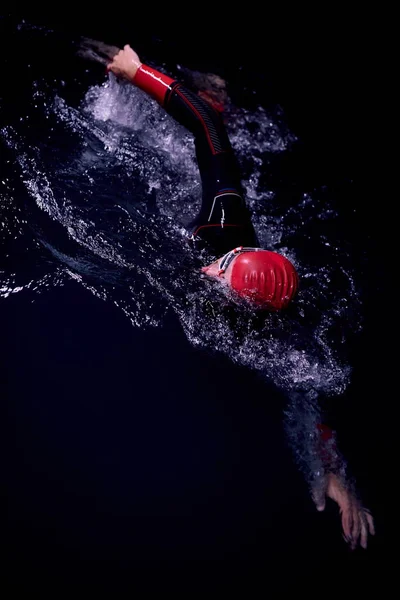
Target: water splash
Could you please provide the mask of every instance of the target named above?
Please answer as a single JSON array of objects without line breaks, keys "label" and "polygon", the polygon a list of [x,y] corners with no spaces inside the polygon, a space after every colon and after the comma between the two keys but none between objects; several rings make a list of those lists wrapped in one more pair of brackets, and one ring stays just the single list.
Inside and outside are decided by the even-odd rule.
[{"label": "water splash", "polygon": [[[243,186],[261,245],[286,255],[298,270],[302,286],[294,307],[284,315],[255,315],[243,304],[234,302],[228,291],[199,275],[199,267],[210,259],[204,250],[198,254],[185,242],[185,225],[199,210],[201,199],[201,183],[196,161],[192,136],[141,91],[132,86],[118,83],[112,75],[108,81],[90,88],[78,106],[70,105],[59,93],[37,83],[34,91],[35,103],[43,118],[42,137],[33,143],[26,128],[5,127],[0,136],[16,158],[24,187],[30,199],[23,208],[9,193],[0,200],[7,204],[11,217],[3,222],[3,234],[18,237],[28,224],[35,233],[35,245],[46,251],[52,272],[39,278],[36,287],[56,286],[72,280],[102,300],[112,303],[126,315],[132,325],[139,328],[162,326],[166,313],[174,313],[191,344],[226,355],[235,363],[253,370],[286,393],[290,401],[288,423],[301,422],[302,433],[292,426],[291,437],[297,440],[299,461],[303,460],[300,439],[310,431],[320,416],[319,395],[341,395],[350,381],[351,367],[346,360],[346,341],[361,328],[361,304],[351,257],[345,243],[329,235],[339,215],[334,205],[316,193],[302,193],[287,207],[281,205],[276,193],[263,185],[263,173],[271,158],[288,151],[295,139],[282,122],[274,121],[261,106],[253,111],[232,107],[227,117],[227,129],[243,169]],[[0,278],[0,297],[5,298],[17,291],[35,288],[32,282],[19,283],[19,275],[4,272]],[[299,237],[312,240],[317,253],[307,256],[296,249]],[[305,400],[303,410],[299,410],[298,393]],[[328,261],[319,259],[328,250]],[[321,471],[321,465],[315,465],[314,474]],[[51,222],[59,228],[53,235]],[[43,223],[43,214],[50,220]]]},{"label": "water splash", "polygon": [[[353,273],[334,261],[342,252],[337,246],[330,265],[313,270],[312,265],[299,263],[294,247],[281,245],[283,237],[287,241],[308,223],[338,218],[334,208],[320,204],[318,198],[306,194],[283,214],[278,213],[273,192],[260,188],[260,177],[267,156],[287,151],[295,138],[261,108],[252,112],[235,108],[235,117],[227,128],[240,161],[246,164],[244,186],[260,240],[270,249],[278,249],[296,265],[302,282],[296,309],[289,318],[266,317],[257,332],[252,330],[252,319],[245,307],[238,307],[234,327],[230,313],[226,315],[217,303],[230,304],[226,293],[197,275],[197,266],[206,256],[196,256],[184,240],[184,223],[188,215],[193,216],[199,208],[201,189],[192,136],[140,90],[117,82],[111,75],[109,81],[89,89],[80,106],[69,106],[59,95],[49,98],[47,90],[37,90],[36,98],[50,124],[49,140],[28,148],[21,133],[8,129],[2,130],[3,139],[15,150],[26,188],[38,207],[63,227],[67,237],[75,243],[73,258],[46,240],[42,241],[69,273],[75,273],[82,284],[89,278],[88,289],[94,290],[102,283],[101,297],[110,298],[114,292],[104,291],[111,282],[117,287],[122,270],[128,273],[128,287],[133,299],[124,298],[123,309],[137,325],[160,323],[159,317],[150,310],[145,294],[158,299],[154,304],[155,312],[170,310],[176,313],[190,342],[228,354],[234,361],[264,373],[280,387],[287,389],[311,386],[322,391],[341,392],[348,381],[349,366],[340,364],[330,343],[330,332],[346,319],[346,313],[359,314]],[[61,134],[68,139],[67,149],[55,145]],[[333,274],[342,276],[341,287],[331,285]],[[353,330],[360,325],[353,318]],[[306,324],[311,318],[312,330]],[[284,223],[290,218],[290,227]]]}]

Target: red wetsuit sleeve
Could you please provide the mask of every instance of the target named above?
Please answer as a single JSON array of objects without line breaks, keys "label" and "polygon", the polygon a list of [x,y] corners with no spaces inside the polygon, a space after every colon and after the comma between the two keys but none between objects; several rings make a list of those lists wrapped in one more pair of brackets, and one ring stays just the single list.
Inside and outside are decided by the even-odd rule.
[{"label": "red wetsuit sleeve", "polygon": [[336,436],[335,431],[325,424],[321,423],[317,424],[317,428],[319,436],[319,454],[326,468],[334,468],[338,461],[338,451],[336,443]]},{"label": "red wetsuit sleeve", "polygon": [[319,423],[316,425],[320,435],[320,439],[324,442],[326,442],[330,440],[334,437],[334,433],[332,429],[325,424],[321,423]]},{"label": "red wetsuit sleeve", "polygon": [[142,64],[137,71],[133,80],[133,83],[142,90],[151,96],[162,106],[164,106],[165,97],[174,80],[170,77],[146,65]]}]

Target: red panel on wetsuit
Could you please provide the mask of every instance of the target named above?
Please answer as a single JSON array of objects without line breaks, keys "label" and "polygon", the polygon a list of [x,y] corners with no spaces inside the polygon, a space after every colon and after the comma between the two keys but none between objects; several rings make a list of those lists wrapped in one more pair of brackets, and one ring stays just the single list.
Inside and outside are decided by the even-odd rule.
[{"label": "red panel on wetsuit", "polygon": [[328,441],[334,437],[333,431],[326,425],[324,424],[317,424],[317,427],[320,433],[321,438],[324,442]]},{"label": "red panel on wetsuit", "polygon": [[142,64],[137,71],[133,81],[135,85],[150,95],[162,105],[166,94],[170,86],[174,81],[172,78],[146,65]]}]

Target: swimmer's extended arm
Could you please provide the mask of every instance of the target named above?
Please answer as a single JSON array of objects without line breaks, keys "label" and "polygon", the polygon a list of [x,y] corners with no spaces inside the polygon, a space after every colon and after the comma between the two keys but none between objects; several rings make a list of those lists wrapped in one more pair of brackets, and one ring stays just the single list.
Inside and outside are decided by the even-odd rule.
[{"label": "swimmer's extended arm", "polygon": [[150,66],[143,64],[138,55],[129,45],[125,45],[123,50],[119,51],[107,66],[107,72],[112,72],[118,77],[129,81],[152,97],[176,119],[196,136],[204,137],[212,153],[224,152],[231,152],[232,149],[219,111],[202,97],[187,89],[183,84]]},{"label": "swimmer's extended arm", "polygon": [[351,549],[355,549],[358,545],[367,549],[368,535],[374,535],[374,520],[368,509],[363,506],[358,496],[354,482],[349,477],[347,473],[347,464],[338,447],[336,432],[324,423],[319,410],[311,402],[305,415],[307,404],[306,400],[302,394],[299,398],[293,397],[293,401],[286,412],[286,431],[294,456],[310,487],[312,498],[318,511],[324,511],[327,498],[337,503],[340,512],[343,536]]},{"label": "swimmer's extended arm", "polygon": [[221,114],[208,102],[179,82],[149,66],[142,63],[137,53],[127,44],[113,59],[107,67],[107,71],[132,83],[153,98],[176,120],[194,135],[198,164],[202,180],[203,192],[204,197],[213,199],[218,189],[235,189],[240,195],[241,189],[240,172]]},{"label": "swimmer's extended arm", "polygon": [[370,511],[364,507],[357,494],[354,483],[349,481],[345,473],[345,462],[337,447],[336,432],[324,424],[317,424],[317,449],[324,467],[324,473],[322,485],[315,485],[312,491],[312,496],[318,511],[324,511],[327,497],[338,504],[341,516],[343,536],[353,550],[360,544],[362,548],[367,549],[368,535],[375,535],[374,521]]}]

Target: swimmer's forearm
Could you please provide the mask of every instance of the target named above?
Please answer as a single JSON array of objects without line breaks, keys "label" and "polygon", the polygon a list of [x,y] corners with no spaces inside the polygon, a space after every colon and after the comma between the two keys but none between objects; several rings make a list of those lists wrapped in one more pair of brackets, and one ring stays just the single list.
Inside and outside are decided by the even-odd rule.
[{"label": "swimmer's forearm", "polygon": [[334,431],[330,427],[323,423],[317,424],[318,438],[318,451],[324,465],[327,466],[331,465],[335,462],[337,457],[336,436]]},{"label": "swimmer's forearm", "polygon": [[339,449],[337,443],[337,433],[330,427],[323,423],[318,423],[317,428],[318,433],[317,440],[317,452],[322,463],[325,473],[341,474],[343,475],[347,467],[346,462]]},{"label": "swimmer's forearm", "polygon": [[[340,474],[344,474],[347,470],[346,462],[338,448],[335,431],[327,425],[320,412],[314,413],[315,407],[311,407],[306,417],[301,412],[297,404],[293,403],[286,414],[285,427],[289,442],[296,462],[309,484],[313,487],[318,480],[329,472]],[[301,410],[305,407],[301,405]]]},{"label": "swimmer's forearm", "polygon": [[146,93],[151,96],[162,106],[164,106],[165,97],[174,82],[172,78],[160,72],[153,68],[143,64],[141,64],[132,80],[134,84]]}]

